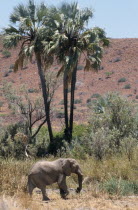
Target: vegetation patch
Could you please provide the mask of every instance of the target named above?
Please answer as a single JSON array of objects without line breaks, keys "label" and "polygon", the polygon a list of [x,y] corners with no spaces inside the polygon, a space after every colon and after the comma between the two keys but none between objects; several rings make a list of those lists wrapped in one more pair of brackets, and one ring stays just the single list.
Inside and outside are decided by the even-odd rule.
[{"label": "vegetation patch", "polygon": [[82,100],[80,99],[75,99],[74,102],[74,104],[78,104],[82,103]]},{"label": "vegetation patch", "polygon": [[28,88],[28,93],[38,93],[39,91],[37,89],[31,88],[29,90]]},{"label": "vegetation patch", "polygon": [[4,58],[8,58],[11,57],[11,53],[7,50],[3,50],[5,51],[2,51],[2,54]]},{"label": "vegetation patch", "polygon": [[64,118],[64,112],[58,112],[56,115],[57,118]]},{"label": "vegetation patch", "polygon": [[9,76],[9,72],[7,71],[6,71],[3,76],[4,77],[8,77]]},{"label": "vegetation patch", "polygon": [[124,89],[130,89],[131,87],[131,85],[130,84],[126,84],[124,87]]},{"label": "vegetation patch", "polygon": [[77,68],[77,70],[84,70],[84,66],[80,65],[78,65]]},{"label": "vegetation patch", "polygon": [[111,72],[105,72],[106,78],[110,78],[111,75],[115,73],[113,71]]},{"label": "vegetation patch", "polygon": [[59,103],[59,105],[64,105],[64,100],[62,99]]},{"label": "vegetation patch", "polygon": [[128,81],[127,80],[127,79],[123,77],[119,79],[118,82],[119,83]]},{"label": "vegetation patch", "polygon": [[98,93],[94,93],[91,97],[92,98],[98,98],[102,96]]},{"label": "vegetation patch", "polygon": [[103,189],[110,194],[114,195],[112,194],[114,194],[126,196],[127,194],[127,196],[130,195],[138,195],[138,183],[137,181],[133,181],[118,179],[113,178],[107,181],[103,184]]}]

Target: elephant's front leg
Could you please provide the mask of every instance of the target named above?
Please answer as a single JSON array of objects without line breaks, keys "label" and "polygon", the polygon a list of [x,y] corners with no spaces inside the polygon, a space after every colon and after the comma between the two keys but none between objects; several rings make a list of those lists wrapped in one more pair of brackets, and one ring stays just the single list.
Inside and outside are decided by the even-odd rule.
[{"label": "elephant's front leg", "polygon": [[43,201],[46,201],[51,200],[47,197],[46,193],[46,190],[44,185],[42,188],[41,186],[41,189],[43,197]]},{"label": "elephant's front leg", "polygon": [[60,190],[60,194],[63,199],[66,199],[66,197],[69,193],[69,192],[67,188],[66,181],[66,176],[62,174],[60,174],[58,181],[58,185]]}]

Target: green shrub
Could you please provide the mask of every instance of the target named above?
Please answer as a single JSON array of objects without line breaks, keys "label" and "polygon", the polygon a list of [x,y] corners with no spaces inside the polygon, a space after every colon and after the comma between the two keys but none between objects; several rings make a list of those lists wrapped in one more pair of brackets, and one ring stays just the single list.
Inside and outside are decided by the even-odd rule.
[{"label": "green shrub", "polygon": [[9,68],[10,69],[14,69],[14,64],[11,64]]},{"label": "green shrub", "polygon": [[74,124],[73,127],[73,138],[79,137],[78,138],[85,134],[86,130],[87,130],[87,126],[82,124],[78,125]]},{"label": "green shrub", "polygon": [[78,104],[82,103],[82,100],[80,99],[75,99],[74,102],[74,104]]},{"label": "green shrub", "polygon": [[28,145],[28,149],[30,153],[33,157],[42,157],[46,155],[48,150],[49,142],[49,137],[48,133],[47,128],[43,126],[40,130],[36,137],[28,142],[24,142],[24,139],[21,137],[25,135],[24,134],[26,130],[26,126],[24,124],[20,123],[12,125],[11,125],[6,128],[2,128],[0,134],[0,145],[1,143],[0,152],[0,157],[9,158],[7,157],[12,157],[18,159],[24,159],[25,157],[25,147],[27,143]]},{"label": "green shrub", "polygon": [[114,74],[113,70],[112,72],[105,72],[106,77],[108,78],[113,74]]},{"label": "green shrub", "polygon": [[111,179],[107,181],[103,184],[103,189],[110,194],[114,195],[113,194],[121,195],[125,196],[126,195],[131,195],[136,194],[137,196],[138,192],[138,182],[134,181],[131,181],[119,179],[111,178],[113,179]]},{"label": "green shrub", "polygon": [[120,78],[118,81],[118,83],[125,82],[127,81],[126,78],[122,77],[124,78]]},{"label": "green shrub", "polygon": [[0,156],[5,157],[12,157],[19,158],[17,159],[23,158],[25,149],[24,144],[20,139],[14,139],[15,134],[23,130],[24,130],[24,125],[21,123],[17,123],[19,124],[10,125],[6,128],[2,128],[2,132],[0,138],[0,145],[1,143],[0,152]]},{"label": "green shrub", "polygon": [[13,72],[13,70],[11,69],[9,69],[8,72],[9,73]]},{"label": "green shrub", "polygon": [[28,89],[28,93],[38,93],[38,90],[33,88],[29,88],[31,89]]},{"label": "green shrub", "polygon": [[86,103],[90,103],[91,102],[91,98],[88,98],[86,102]]},{"label": "green shrub", "polygon": [[64,105],[64,100],[62,99],[59,103],[59,105]]},{"label": "green shrub", "polygon": [[4,77],[8,77],[9,76],[9,72],[7,71],[6,71],[3,76]]},{"label": "green shrub", "polygon": [[64,112],[58,112],[56,115],[57,118],[64,118]]},{"label": "green shrub", "polygon": [[[103,159],[107,155],[116,154],[117,152],[121,154],[121,151],[123,151],[122,146],[123,144],[123,148],[126,147],[127,151],[127,155],[129,159],[132,159],[133,153],[133,147],[131,143],[129,144],[128,142],[133,142],[133,139],[136,139],[138,136],[137,130],[138,128],[138,121],[136,115],[135,116],[136,110],[136,106],[135,108],[131,101],[127,101],[127,99],[123,98],[117,94],[109,94],[104,98],[99,98],[95,103],[91,103],[90,110],[91,108],[91,114],[89,120],[89,128],[84,142],[87,142],[89,149],[88,153],[92,154],[94,156],[98,159]],[[128,144],[122,142],[127,138],[127,143]],[[136,143],[138,146],[138,141]]]},{"label": "green shrub", "polygon": [[135,149],[137,147],[138,143],[137,139],[132,137],[133,136],[128,136],[130,137],[124,137],[126,138],[122,139],[121,144],[121,150],[127,157],[129,161],[131,161],[134,155]]},{"label": "green shrub", "polygon": [[130,84],[126,84],[124,87],[124,89],[130,89],[131,87],[131,85]]},{"label": "green shrub", "polygon": [[8,50],[4,50],[3,52],[2,50],[2,54],[4,58],[7,58],[11,56],[11,54]]},{"label": "green shrub", "polygon": [[138,95],[137,94],[135,98],[138,99]]},{"label": "green shrub", "polygon": [[43,157],[47,155],[48,153],[48,147],[50,142],[49,139],[48,130],[46,126],[43,126],[40,130],[39,132],[30,146],[31,146],[30,150],[28,150],[34,153],[36,157]]},{"label": "green shrub", "polygon": [[0,112],[1,110],[2,105],[3,107],[4,102],[0,101]]},{"label": "green shrub", "polygon": [[83,70],[84,68],[84,66],[80,65],[78,65],[77,68],[77,70]]},{"label": "green shrub", "polygon": [[92,95],[91,98],[98,98],[102,96],[98,93],[96,93]]}]

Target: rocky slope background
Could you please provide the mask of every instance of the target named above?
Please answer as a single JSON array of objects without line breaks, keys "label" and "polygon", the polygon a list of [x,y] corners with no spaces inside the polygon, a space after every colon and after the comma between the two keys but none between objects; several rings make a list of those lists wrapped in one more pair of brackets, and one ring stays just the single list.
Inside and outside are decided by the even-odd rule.
[{"label": "rocky slope background", "polygon": [[[100,69],[98,73],[88,72],[84,72],[84,60],[82,55],[78,68],[76,88],[75,99],[77,100],[75,105],[74,118],[75,122],[80,124],[87,122],[88,104],[89,102],[96,99],[99,95],[102,96],[108,93],[113,91],[118,92],[125,97],[127,97],[137,103],[138,101],[138,39],[134,39],[111,39],[110,47],[105,49]],[[14,49],[9,51],[9,57],[5,52],[2,45],[2,36],[0,39],[0,117],[2,121],[2,124],[10,124],[16,121],[20,120],[18,114],[17,116],[13,115],[11,111],[8,107],[8,104],[5,98],[4,98],[2,89],[4,84],[12,83],[13,88],[18,89],[21,85],[25,85],[28,89],[31,96],[35,97],[38,94],[42,94],[39,85],[40,81],[38,75],[35,60],[31,63],[27,62],[24,68],[15,73],[13,71],[13,66],[16,59],[18,55],[18,49]],[[62,95],[62,86],[61,84],[57,90],[56,90],[53,102],[54,106],[53,124],[57,129],[59,122],[62,123],[63,118],[58,117],[57,113],[63,112]],[[58,72],[59,66],[55,63],[50,69]],[[40,90],[38,93],[35,89]]]}]

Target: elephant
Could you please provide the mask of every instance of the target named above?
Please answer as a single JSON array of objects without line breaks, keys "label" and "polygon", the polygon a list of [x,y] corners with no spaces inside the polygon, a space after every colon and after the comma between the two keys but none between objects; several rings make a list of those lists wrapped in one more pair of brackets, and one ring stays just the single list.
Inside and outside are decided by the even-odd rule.
[{"label": "elephant", "polygon": [[46,192],[46,186],[55,183],[57,183],[60,190],[60,194],[61,198],[66,199],[66,197],[69,193],[66,183],[66,176],[70,176],[72,172],[78,175],[78,183],[79,185],[77,189],[76,188],[76,193],[79,193],[82,189],[82,185],[83,175],[80,167],[78,163],[75,159],[67,158],[61,158],[54,161],[46,161],[44,160],[36,162],[32,167],[28,176],[28,181],[27,186],[30,196],[32,196],[33,189],[36,187],[40,189],[41,189],[41,191],[43,196],[43,200],[46,201],[51,200],[47,197]]}]

